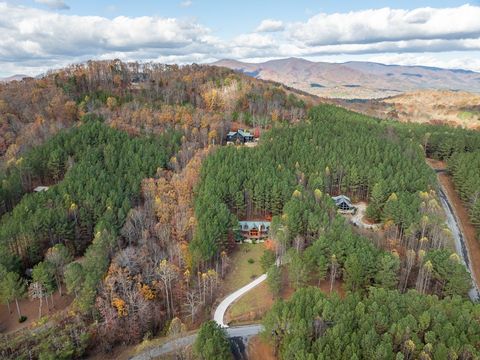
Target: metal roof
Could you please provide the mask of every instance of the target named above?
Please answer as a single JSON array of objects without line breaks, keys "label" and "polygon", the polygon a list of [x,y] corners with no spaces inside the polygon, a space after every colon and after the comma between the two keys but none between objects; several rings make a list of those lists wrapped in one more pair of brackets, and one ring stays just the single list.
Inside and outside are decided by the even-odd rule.
[{"label": "metal roof", "polygon": [[251,132],[245,131],[243,129],[239,129],[238,132],[238,133],[244,137],[251,136],[253,136],[249,133]]},{"label": "metal roof", "polygon": [[269,229],[271,222],[263,221],[239,221],[239,224],[242,230],[250,230],[256,228],[254,229],[259,229],[261,225],[263,229]]},{"label": "metal roof", "polygon": [[341,195],[333,197],[332,198],[336,204],[337,205],[342,204],[340,203],[345,202],[349,204],[350,205],[352,205],[351,199],[348,197],[344,195]]},{"label": "metal roof", "polygon": [[34,189],[35,192],[41,192],[46,191],[50,188],[46,186],[38,186],[35,188]]}]

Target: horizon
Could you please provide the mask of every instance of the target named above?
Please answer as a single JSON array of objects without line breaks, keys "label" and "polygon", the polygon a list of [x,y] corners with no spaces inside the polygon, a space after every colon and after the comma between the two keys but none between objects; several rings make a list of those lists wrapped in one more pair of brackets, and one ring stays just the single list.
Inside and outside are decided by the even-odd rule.
[{"label": "horizon", "polygon": [[270,0],[257,4],[250,1],[224,4],[213,0],[185,0],[158,3],[146,0],[133,4],[126,2],[59,0],[14,0],[0,2],[0,29],[4,35],[0,41],[0,78],[20,74],[34,76],[69,65],[94,60],[119,59],[123,61],[154,62],[170,64],[206,64],[224,59],[255,63],[294,57],[315,62],[343,63],[352,61],[371,62],[387,65],[422,66],[435,68],[480,71],[480,1],[467,2],[451,0],[433,1],[366,1],[361,4],[351,1],[338,4],[331,1],[298,0],[295,4]]},{"label": "horizon", "polygon": [[[408,65],[390,64],[380,63],[382,62],[352,60],[346,61],[337,61],[339,62],[332,61],[326,62],[309,60],[301,57],[287,57],[285,58],[277,58],[264,61],[261,62],[247,61],[226,58],[207,63],[197,63],[200,65],[211,65],[216,66],[218,62],[228,61],[232,61],[249,64],[256,64],[260,65],[269,62],[291,60],[304,60],[313,63],[320,63],[337,64],[339,65],[351,63],[366,63],[384,66],[389,66],[396,67],[394,66],[411,67],[419,67],[428,69],[432,69],[456,71],[462,71],[480,74],[480,71],[478,71],[460,68],[445,68],[433,66],[419,65]],[[55,68],[49,69],[45,72],[34,75],[21,74],[21,73],[12,74],[2,77],[2,79],[6,79],[19,76],[28,77],[32,77],[34,78],[44,76],[49,71],[53,71],[53,72],[62,70],[65,67]],[[145,61],[130,60],[125,63],[133,62],[137,62],[140,64],[149,62]],[[85,60],[87,61],[68,64],[67,65],[85,64],[90,60]],[[179,64],[179,66],[186,66],[196,63],[186,63],[184,64]],[[99,61],[112,61],[116,59],[108,59],[96,60]]]}]

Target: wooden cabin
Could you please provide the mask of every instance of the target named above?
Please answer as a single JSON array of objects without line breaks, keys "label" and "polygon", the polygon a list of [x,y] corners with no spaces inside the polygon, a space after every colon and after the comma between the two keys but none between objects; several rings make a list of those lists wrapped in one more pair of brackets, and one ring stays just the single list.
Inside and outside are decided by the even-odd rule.
[{"label": "wooden cabin", "polygon": [[254,136],[249,132],[242,129],[237,130],[239,131],[230,131],[227,135],[226,139],[227,143],[246,143],[254,141]]},{"label": "wooden cabin", "polygon": [[270,227],[270,222],[266,221],[240,221],[239,224],[241,234],[245,238],[251,238],[260,239],[268,236],[268,234]]}]

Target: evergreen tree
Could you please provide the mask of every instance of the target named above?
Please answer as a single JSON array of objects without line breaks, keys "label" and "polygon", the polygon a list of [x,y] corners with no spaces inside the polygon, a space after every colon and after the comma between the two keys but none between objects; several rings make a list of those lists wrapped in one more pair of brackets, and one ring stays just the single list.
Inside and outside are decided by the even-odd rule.
[{"label": "evergreen tree", "polygon": [[201,360],[223,360],[232,359],[229,342],[225,330],[221,328],[218,324],[213,321],[208,321],[203,323],[199,331],[193,347],[195,355]]},{"label": "evergreen tree", "polygon": [[386,254],[381,257],[380,265],[378,271],[375,276],[375,286],[387,289],[395,289],[398,284],[398,274],[400,267],[400,260],[396,252],[394,255]]},{"label": "evergreen tree", "polygon": [[272,265],[271,265],[267,272],[267,282],[268,284],[273,297],[278,298],[281,292],[282,282],[282,277],[281,268],[274,264]]}]

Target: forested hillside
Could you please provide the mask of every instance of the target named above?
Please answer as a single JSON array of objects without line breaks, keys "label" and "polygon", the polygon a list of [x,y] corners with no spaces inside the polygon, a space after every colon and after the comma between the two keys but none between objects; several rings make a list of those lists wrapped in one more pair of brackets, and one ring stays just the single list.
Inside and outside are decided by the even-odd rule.
[{"label": "forested hillside", "polygon": [[[368,213],[375,219],[390,220],[403,231],[420,220],[419,208],[422,200],[418,193],[428,191],[433,184],[433,174],[424,162],[421,149],[391,126],[332,106],[322,106],[313,110],[308,123],[292,127],[277,127],[264,137],[262,145],[255,150],[228,148],[220,150],[206,160],[202,169],[202,182],[198,191],[196,212],[199,224],[197,234],[198,245],[201,250],[203,260],[210,260],[215,252],[215,243],[212,250],[205,247],[207,243],[226,240],[226,231],[230,222],[230,208],[240,214],[248,207],[275,214],[280,214],[294,191],[306,188],[312,192],[316,190],[323,194],[335,195],[340,193],[347,194],[358,200],[370,200]],[[307,228],[309,219],[295,223],[295,228]],[[209,221],[214,215],[216,222]],[[316,224],[309,227],[316,228]]]},{"label": "forested hillside", "polygon": [[[80,357],[88,346],[108,352],[118,343],[136,343],[146,335],[166,330],[172,318],[179,316],[193,326],[215,299],[215,290],[227,264],[221,269],[205,268],[196,281],[188,248],[195,226],[192,198],[202,160],[211,144],[221,144],[231,126],[258,127],[261,131],[280,121],[296,122],[305,116],[308,105],[298,97],[275,84],[258,81],[222,68],[195,65],[181,67],[156,64],[127,64],[115,60],[78,65],[47,74],[44,78],[0,85],[0,120],[2,127],[0,187],[0,225],[0,300],[7,304],[27,296],[39,302],[39,316],[43,315],[42,305],[52,308],[54,292],[69,292],[75,299],[68,313],[60,315],[52,322],[52,328],[41,328],[33,338],[26,331],[1,337],[0,355],[7,358],[32,357]],[[50,187],[46,192],[31,192],[39,185]]]},{"label": "forested hillside", "polygon": [[[387,123],[332,106],[313,107],[306,119],[308,103],[274,84],[266,83],[220,68],[194,65],[182,67],[151,64],[138,65],[113,61],[88,63],[48,74],[44,79],[0,85],[0,115],[5,131],[0,191],[0,275],[0,298],[5,304],[26,296],[40,300],[40,306],[57,291],[70,293],[75,299],[69,310],[30,336],[25,331],[0,337],[0,356],[7,358],[77,358],[92,350],[109,352],[118,344],[133,344],[156,334],[165,334],[174,326],[194,328],[209,316],[234,251],[239,217],[273,215],[269,237],[274,249],[263,257],[272,290],[281,287],[279,269],[273,265],[275,257],[281,257],[291,286],[295,289],[322,282],[341,282],[353,298],[371,296],[371,287],[399,290],[388,294],[387,303],[414,287],[420,296],[433,293],[440,299],[466,295],[472,282],[465,268],[447,246],[449,236],[435,192],[435,176],[424,161],[425,155],[454,159],[453,153],[480,149],[478,137],[461,130]],[[330,197],[341,193],[368,203],[367,214],[370,220],[383,223],[383,236],[373,239],[360,235],[338,214]],[[261,138],[257,147],[221,146],[230,127],[261,127]],[[23,87],[36,93],[24,109],[14,96]],[[56,108],[54,100],[71,107],[71,118]],[[31,192],[38,185],[50,186],[46,192]],[[32,122],[32,113],[41,116]]]},{"label": "forested hillside", "polygon": [[6,160],[14,159],[27,148],[41,143],[51,135],[78,122],[85,113],[101,113],[108,123],[134,133],[150,133],[174,126],[182,127],[189,132],[196,130],[198,139],[205,143],[212,137],[221,140],[229,129],[230,122],[239,120],[247,125],[265,125],[278,119],[299,120],[305,115],[305,102],[292,94],[288,94],[277,84],[260,81],[224,68],[197,65],[183,66],[174,65],[126,63],[114,61],[92,61],[49,73],[41,79],[26,79],[20,82],[0,83],[0,156],[5,155]]},{"label": "forested hillside", "polygon": [[[343,277],[350,290],[366,289],[377,281],[375,275],[391,271],[395,286],[400,282],[402,290],[413,285],[423,292],[433,290],[440,295],[455,293],[465,294],[469,287],[469,280],[464,268],[444,250],[428,251],[443,248],[448,237],[439,204],[432,189],[433,173],[425,163],[421,147],[409,137],[387,123],[383,123],[331,106],[324,106],[313,109],[307,123],[275,128],[264,137],[261,145],[254,149],[240,148],[221,148],[206,159],[202,167],[201,180],[195,202],[195,212],[198,224],[190,249],[196,266],[220,261],[220,252],[228,247],[237,218],[250,209],[281,216],[274,221],[276,228],[271,234],[278,242],[278,252],[284,254],[291,246],[316,252],[312,259],[321,266],[337,267],[335,276]],[[381,247],[395,250],[397,257],[375,250],[370,240],[354,235],[335,214],[330,196],[339,193],[369,201],[368,214],[383,221],[389,232]],[[415,275],[422,279],[413,282]],[[315,249],[309,250],[308,246],[313,244]],[[350,269],[356,273],[349,277]],[[439,283],[431,283],[432,277]]]},{"label": "forested hillside", "polygon": [[95,226],[101,224],[116,231],[121,227],[131,206],[139,201],[139,187],[143,178],[154,175],[158,168],[165,168],[171,156],[179,146],[180,134],[171,132],[159,138],[129,138],[127,134],[109,128],[97,121],[93,121],[67,132],[62,132],[40,147],[32,150],[21,161],[19,172],[13,171],[14,178],[5,180],[14,183],[19,180],[15,177],[20,173],[20,182],[37,181],[42,183],[47,180],[59,181],[46,192],[29,194],[24,197],[12,212],[2,217],[0,235],[0,245],[10,251],[1,251],[2,263],[9,261],[14,257],[22,263],[24,268],[35,264],[41,259],[47,248],[61,242],[75,255],[81,255],[93,237]]},{"label": "forested hillside", "polygon": [[281,359],[464,359],[475,359],[479,354],[480,325],[477,318],[480,310],[479,306],[456,297],[439,301],[438,297],[421,295],[414,291],[403,294],[383,289],[372,289],[365,298],[353,293],[342,299],[335,296],[327,297],[315,288],[305,288],[295,293],[289,302],[277,302],[264,321],[266,334],[272,334],[272,341]]},{"label": "forested hillside", "polygon": [[[471,286],[471,279],[459,257],[446,247],[449,237],[441,207],[435,194],[433,173],[425,163],[424,128],[393,125],[330,106],[323,106],[312,109],[307,122],[293,126],[280,126],[265,134],[260,145],[254,149],[240,148],[220,148],[204,161],[195,202],[195,212],[198,223],[190,248],[193,262],[201,269],[209,264],[221,262],[221,251],[228,248],[234,235],[237,218],[246,214],[274,214],[269,236],[273,243],[273,254],[265,254],[264,265],[268,270],[268,284],[274,296],[279,296],[282,287],[281,272],[274,264],[275,257],[281,257],[290,285],[299,292],[287,305],[280,301],[267,316],[265,335],[279,348],[282,359],[327,358],[415,358],[422,353],[423,358],[453,354],[466,359],[478,355],[477,338],[480,329],[475,319],[480,308],[465,298]],[[383,221],[384,236],[378,243],[356,233],[337,212],[330,195],[346,193],[356,200],[366,200],[369,204],[367,212],[372,218]],[[318,289],[300,290],[306,286],[329,281],[330,290],[339,279],[350,293],[344,301],[334,297],[327,300]],[[462,307],[464,321],[460,322],[449,312],[456,307]],[[446,152],[461,146],[462,139],[456,139],[442,150]],[[438,151],[436,142],[432,142],[428,151]],[[454,331],[459,341],[452,339]]]}]

